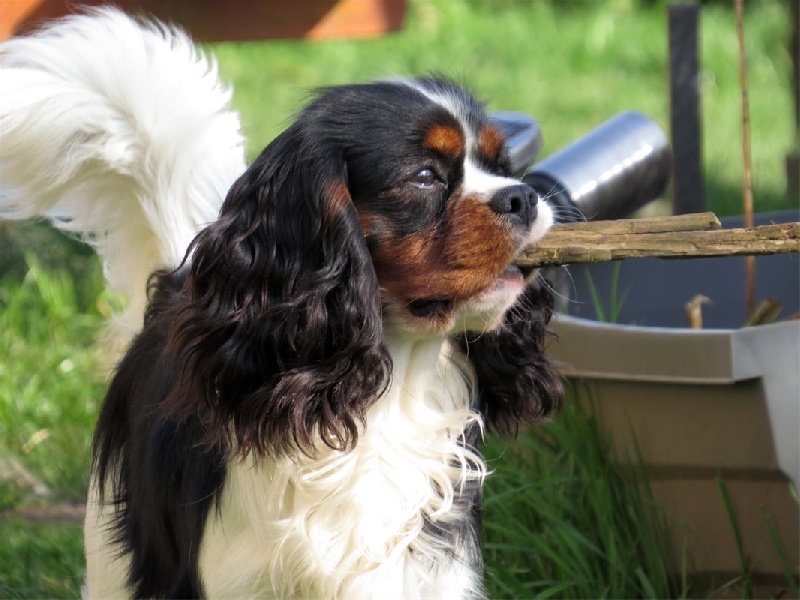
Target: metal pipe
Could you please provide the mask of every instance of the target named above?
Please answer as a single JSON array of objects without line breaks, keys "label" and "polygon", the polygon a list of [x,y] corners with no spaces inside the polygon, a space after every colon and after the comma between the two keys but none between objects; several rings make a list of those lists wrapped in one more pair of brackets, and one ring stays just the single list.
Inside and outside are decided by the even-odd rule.
[{"label": "metal pipe", "polygon": [[[555,205],[560,221],[578,220],[584,217],[589,220],[601,220],[625,217],[661,195],[669,182],[672,166],[672,156],[668,140],[659,125],[643,114],[629,110],[614,117],[571,144],[538,163],[522,180]],[[574,214],[576,208],[580,211],[580,215]]]}]

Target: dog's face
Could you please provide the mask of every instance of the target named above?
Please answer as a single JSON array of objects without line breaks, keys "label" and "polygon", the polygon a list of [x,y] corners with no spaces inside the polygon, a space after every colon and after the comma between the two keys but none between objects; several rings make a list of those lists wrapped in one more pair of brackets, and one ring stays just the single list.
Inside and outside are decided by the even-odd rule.
[{"label": "dog's face", "polygon": [[[271,252],[295,263],[282,268],[264,270],[266,290],[284,290],[287,298],[315,284],[310,275],[318,268],[336,270],[342,279],[361,279],[352,291],[366,303],[379,298],[383,327],[404,332],[443,334],[496,328],[534,274],[514,263],[524,248],[542,237],[553,222],[553,210],[530,187],[511,177],[510,162],[502,135],[490,123],[481,104],[460,86],[445,80],[426,78],[335,87],[324,91],[299,114],[297,121],[269,146],[231,190],[221,215],[223,227],[231,220],[229,251],[253,266]],[[286,270],[309,275],[307,280]],[[324,304],[332,308],[332,295]]]},{"label": "dog's face", "polygon": [[[278,452],[297,446],[310,449],[320,439],[333,448],[352,448],[365,412],[389,383],[392,366],[386,334],[404,336],[452,336],[497,394],[498,401],[483,411],[492,423],[508,424],[545,415],[560,390],[543,352],[544,330],[552,308],[548,293],[528,284],[534,274],[514,264],[525,246],[541,238],[553,221],[552,211],[531,189],[512,178],[502,135],[490,125],[481,104],[456,84],[433,78],[336,87],[321,92],[298,116],[296,121],[270,144],[231,188],[218,218],[197,237],[191,250],[191,270],[184,285],[189,307],[178,311],[167,344],[182,351],[175,364],[188,364],[184,398],[205,397],[217,422],[210,430],[223,438],[233,425],[238,447]],[[206,388],[209,380],[217,382],[213,395]],[[190,402],[181,408],[188,413],[197,407]],[[477,342],[465,333],[478,330]]]},{"label": "dog's face", "polygon": [[407,330],[442,333],[469,330],[482,331],[496,326],[521,293],[533,273],[514,264],[522,249],[541,238],[553,222],[551,208],[539,200],[533,189],[511,177],[503,136],[490,124],[479,102],[452,83],[424,79],[374,84],[359,90],[371,107],[347,146],[348,187],[377,273],[386,325]]}]

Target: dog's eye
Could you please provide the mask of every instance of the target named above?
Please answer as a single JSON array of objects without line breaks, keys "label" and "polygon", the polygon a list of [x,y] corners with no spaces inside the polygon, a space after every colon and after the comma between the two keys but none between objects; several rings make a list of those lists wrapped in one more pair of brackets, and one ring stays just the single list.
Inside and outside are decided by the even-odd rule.
[{"label": "dog's eye", "polygon": [[411,183],[419,187],[426,188],[431,187],[441,182],[441,180],[433,170],[429,168],[426,168],[421,170],[411,178]]}]

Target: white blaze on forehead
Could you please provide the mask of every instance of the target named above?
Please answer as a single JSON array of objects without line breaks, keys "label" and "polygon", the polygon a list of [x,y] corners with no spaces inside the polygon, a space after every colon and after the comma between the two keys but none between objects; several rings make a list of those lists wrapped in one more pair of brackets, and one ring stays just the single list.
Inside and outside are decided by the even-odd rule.
[{"label": "white blaze on forehead", "polygon": [[446,110],[460,122],[466,136],[467,152],[471,153],[475,143],[475,134],[468,125],[468,120],[462,100],[455,92],[449,93],[445,90],[434,90],[430,89],[418,81],[405,79],[400,79],[398,82],[411,88],[418,92],[433,102]]},{"label": "white blaze on forehead", "polygon": [[445,88],[432,89],[421,82],[422,81],[407,79],[400,79],[399,82],[417,91],[432,101],[444,107],[455,116],[464,122],[466,116],[463,110],[463,106],[462,97],[455,91],[450,92]]},{"label": "white blaze on forehead", "polygon": [[495,175],[488,172],[475,163],[471,157],[467,157],[464,162],[464,168],[462,188],[464,194],[488,202],[496,192],[504,188],[521,184],[518,180],[512,178]]}]

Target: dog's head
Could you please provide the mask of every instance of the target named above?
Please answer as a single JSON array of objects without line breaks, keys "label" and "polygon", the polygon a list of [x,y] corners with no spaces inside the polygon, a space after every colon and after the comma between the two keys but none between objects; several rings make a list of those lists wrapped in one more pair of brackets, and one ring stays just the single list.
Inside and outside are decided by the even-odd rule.
[{"label": "dog's head", "polygon": [[[529,273],[513,263],[524,247],[540,238],[552,223],[552,212],[545,203],[539,204],[535,191],[512,177],[503,137],[488,121],[481,105],[459,86],[430,78],[332,90],[320,100],[325,122],[320,129],[331,133],[343,154],[348,189],[373,262],[380,289],[386,326],[407,331],[445,333],[454,331],[494,329],[522,291]],[[336,111],[340,106],[350,122],[341,128],[342,117]],[[348,99],[358,99],[353,113],[347,110]]]},{"label": "dog's head", "polygon": [[[295,123],[271,143],[230,190],[218,220],[200,234],[193,245],[191,273],[184,288],[192,303],[179,313],[169,341],[185,363],[184,392],[202,395],[212,407],[217,430],[230,432],[231,423],[240,447],[281,452],[294,445],[309,449],[317,438],[334,447],[352,447],[365,411],[384,389],[392,371],[383,332],[404,336],[454,335],[478,364],[482,360],[469,349],[469,331],[482,332],[486,355],[497,354],[508,339],[519,337],[518,323],[533,320],[543,328],[551,308],[546,298],[525,291],[533,274],[514,263],[523,249],[543,235],[553,221],[551,209],[529,187],[512,178],[503,136],[489,123],[481,104],[455,83],[427,78],[326,89],[301,112]],[[502,396],[510,379],[517,381],[529,358],[546,377],[551,370],[542,355],[542,335],[517,343],[512,361],[476,369],[483,378],[498,377]],[[499,423],[546,412],[551,402],[537,386],[529,391],[531,409],[496,410]]]}]

